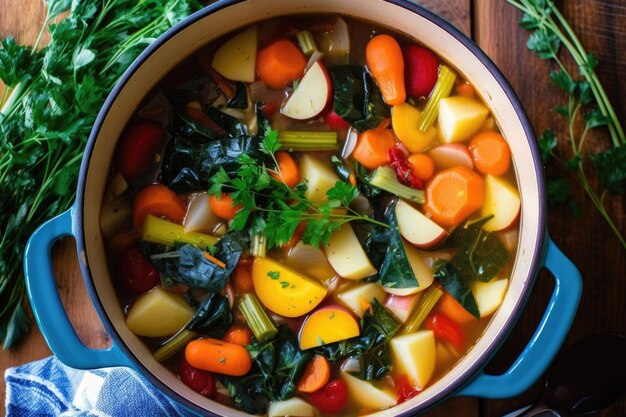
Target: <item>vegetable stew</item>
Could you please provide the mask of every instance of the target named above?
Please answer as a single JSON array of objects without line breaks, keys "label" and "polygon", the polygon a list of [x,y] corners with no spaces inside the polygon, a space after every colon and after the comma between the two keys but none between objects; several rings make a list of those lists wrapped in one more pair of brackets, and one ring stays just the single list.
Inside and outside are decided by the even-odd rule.
[{"label": "vegetable stew", "polygon": [[275,416],[354,415],[391,407],[415,396],[447,372],[471,348],[504,298],[517,248],[520,201],[508,144],[475,88],[427,46],[370,23],[332,15],[272,19],[224,36],[182,62],[149,93],[120,138],[101,214],[101,225],[115,286],[127,316],[127,327],[152,349],[155,356],[193,390],[206,397],[252,414]]}]

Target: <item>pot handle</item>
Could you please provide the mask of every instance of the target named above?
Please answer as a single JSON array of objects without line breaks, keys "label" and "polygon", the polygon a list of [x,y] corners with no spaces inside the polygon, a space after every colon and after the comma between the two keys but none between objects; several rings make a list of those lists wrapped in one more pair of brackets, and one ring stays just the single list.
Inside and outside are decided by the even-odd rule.
[{"label": "pot handle", "polygon": [[543,373],[547,368],[560,348],[568,333],[575,315],[582,292],[582,283],[581,276],[574,263],[565,256],[548,236],[544,266],[553,274],[555,281],[555,288],[546,310],[537,328],[530,341],[508,371],[501,375],[489,375],[481,371],[475,379],[455,395],[459,395],[495,399],[513,397],[527,390]]},{"label": "pot handle", "polygon": [[71,324],[60,299],[53,274],[51,258],[52,245],[58,238],[73,235],[73,207],[63,213],[41,225],[31,236],[25,248],[24,267],[26,286],[34,316],[49,347],[62,363],[73,368],[84,369],[118,366],[131,366],[130,362],[115,343],[107,349],[92,349],[84,345],[80,340]]}]

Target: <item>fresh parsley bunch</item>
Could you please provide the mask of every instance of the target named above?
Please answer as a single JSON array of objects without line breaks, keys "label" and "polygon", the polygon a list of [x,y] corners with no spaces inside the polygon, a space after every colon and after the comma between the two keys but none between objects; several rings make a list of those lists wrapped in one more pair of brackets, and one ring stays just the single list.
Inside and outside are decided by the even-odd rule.
[{"label": "fresh parsley bunch", "polygon": [[[80,163],[84,147],[98,111],[110,91],[124,71],[143,49],[165,31],[202,6],[194,0],[46,0],[47,16],[33,47],[18,45],[11,36],[0,41],[0,78],[5,86],[0,86],[0,188],[3,194],[0,204],[0,340],[7,349],[28,329],[29,323],[23,308],[25,291],[22,273],[22,260],[26,241],[39,224],[67,209],[72,203]],[[50,33],[50,43],[40,48],[40,39],[47,29]]]},{"label": "fresh parsley bunch", "polygon": [[[527,45],[539,58],[553,61],[558,68],[550,73],[550,80],[568,94],[567,104],[558,106],[554,110],[567,119],[567,141],[571,146],[571,154],[564,156],[556,153],[556,148],[559,141],[554,131],[546,130],[538,141],[543,162],[553,160],[563,167],[565,171],[575,172],[580,184],[622,245],[626,250],[626,239],[617,227],[604,206],[607,192],[623,195],[626,187],[626,138],[620,122],[595,71],[599,61],[591,54],[586,52],[570,25],[555,5],[552,0],[506,0],[512,5],[524,12],[520,25],[531,32]],[[568,203],[574,214],[578,214],[580,210],[572,197],[572,189],[569,181],[565,177],[548,181],[548,198],[553,203]],[[584,145],[590,131],[600,127],[606,127],[609,131],[613,146],[607,150],[594,155],[587,154]],[[558,53],[563,45],[577,66],[579,74],[575,76],[567,68]],[[585,169],[584,163],[587,158],[591,159],[601,190],[595,190]],[[581,118],[584,122],[582,129],[578,128]]]}]

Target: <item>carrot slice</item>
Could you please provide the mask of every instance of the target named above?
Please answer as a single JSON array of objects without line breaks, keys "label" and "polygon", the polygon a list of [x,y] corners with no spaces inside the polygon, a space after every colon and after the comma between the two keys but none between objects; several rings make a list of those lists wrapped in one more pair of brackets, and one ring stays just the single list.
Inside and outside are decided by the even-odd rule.
[{"label": "carrot slice", "polygon": [[300,174],[298,166],[295,161],[288,152],[281,151],[276,153],[275,156],[278,163],[280,174],[276,172],[270,172],[270,175],[277,180],[286,184],[290,188],[294,188],[300,181]]},{"label": "carrot slice", "polygon": [[388,160],[388,152],[396,145],[396,141],[392,132],[387,129],[378,128],[365,131],[359,135],[353,154],[354,159],[369,169],[374,169],[382,165],[387,164]]},{"label": "carrot slice", "polygon": [[509,169],[511,158],[510,149],[505,139],[499,133],[492,131],[485,131],[474,136],[470,143],[469,148],[474,160],[474,165],[478,171],[485,175],[489,174],[497,176],[506,173]]},{"label": "carrot slice", "polygon": [[146,215],[151,214],[160,217],[165,217],[169,220],[175,223],[182,223],[186,214],[187,206],[184,200],[175,193],[165,186],[160,184],[152,184],[139,191],[136,196],[133,205],[133,225],[137,230],[141,230]]},{"label": "carrot slice", "polygon": [[444,292],[437,304],[436,309],[458,323],[462,324],[472,322],[478,319],[471,314],[451,295],[447,292]]},{"label": "carrot slice", "polygon": [[255,289],[254,288],[253,281],[251,276],[249,266],[239,264],[234,270],[232,276],[231,274],[231,279],[236,291],[241,294],[251,292]]},{"label": "carrot slice", "polygon": [[218,266],[224,269],[226,268],[226,264],[221,261],[213,256],[207,252],[204,252],[203,255],[204,257]]},{"label": "carrot slice", "polygon": [[385,101],[389,105],[395,105],[402,104],[406,98],[406,94],[404,74],[404,58],[400,47],[397,41],[390,35],[383,34],[376,36],[369,41],[366,47],[366,59],[367,65],[378,85]]},{"label": "carrot slice", "polygon": [[286,39],[280,39],[268,45],[259,51],[257,55],[257,72],[260,78],[269,87],[275,89],[280,89],[303,75],[307,63],[302,53],[298,47],[290,41]]},{"label": "carrot slice", "polygon": [[196,368],[227,375],[238,376],[244,375],[250,370],[252,363],[251,358],[248,352],[243,346],[214,339],[202,339],[191,341],[187,346],[185,350],[185,358],[190,365]]},{"label": "carrot slice", "polygon": [[230,194],[222,193],[220,199],[216,196],[209,196],[209,204],[211,209],[214,214],[223,219],[228,220],[233,219],[238,211],[242,210],[242,206],[239,204],[235,204]]},{"label": "carrot slice", "polygon": [[307,365],[297,385],[298,391],[304,393],[312,393],[324,387],[330,378],[330,366],[327,360],[322,356],[316,355]]},{"label": "carrot slice", "polygon": [[456,91],[458,95],[464,96],[470,98],[474,98],[475,94],[475,90],[473,86],[470,84],[466,82],[462,82],[456,85]]},{"label": "carrot slice", "polygon": [[420,180],[427,181],[433,176],[435,167],[434,160],[429,156],[425,154],[421,153],[417,153],[410,155],[408,159],[412,166],[412,170],[415,176]]},{"label": "carrot slice", "polygon": [[425,202],[424,207],[435,222],[444,227],[452,227],[458,225],[483,205],[484,199],[484,191],[483,178],[465,166],[458,166],[437,173],[427,185],[425,192]]},{"label": "carrot slice", "polygon": [[230,343],[242,346],[250,345],[252,333],[251,330],[247,327],[237,324],[233,324],[230,328],[226,333],[223,338],[224,341]]}]

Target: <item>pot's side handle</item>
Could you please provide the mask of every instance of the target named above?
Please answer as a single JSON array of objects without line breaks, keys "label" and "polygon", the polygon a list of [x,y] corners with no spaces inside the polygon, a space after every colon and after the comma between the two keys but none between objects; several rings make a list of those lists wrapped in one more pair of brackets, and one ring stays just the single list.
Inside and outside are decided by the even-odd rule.
[{"label": "pot's side handle", "polygon": [[72,226],[73,208],[42,224],[30,237],[25,250],[24,267],[26,286],[34,316],[49,347],[61,362],[71,367],[81,369],[117,366],[130,366],[130,362],[113,341],[111,348],[99,350],[88,348],[81,342],[71,324],[60,299],[53,273],[51,259],[51,251],[53,243],[59,238],[73,234]]},{"label": "pot's side handle", "polygon": [[555,288],[546,310],[538,326],[529,343],[508,371],[501,375],[489,375],[482,372],[471,382],[456,394],[460,395],[496,399],[516,396],[527,390],[542,374],[547,368],[560,348],[569,330],[575,315],[582,292],[582,282],[580,274],[575,266],[558,248],[548,236],[547,243],[547,248],[544,265],[553,275],[555,280]]}]

